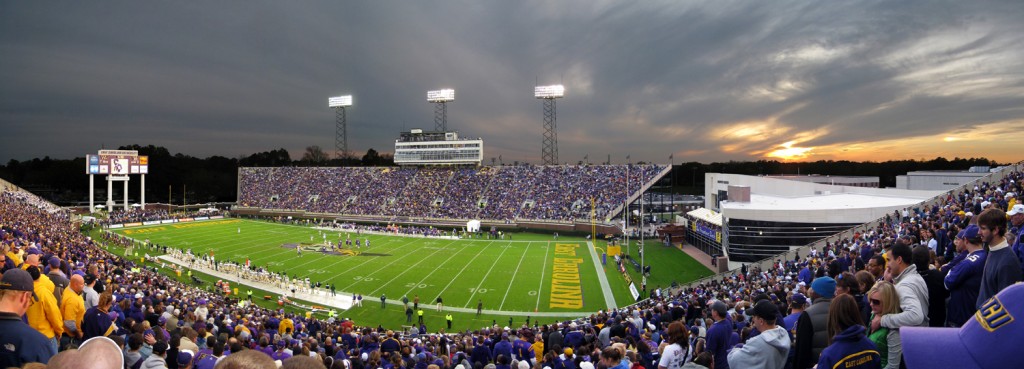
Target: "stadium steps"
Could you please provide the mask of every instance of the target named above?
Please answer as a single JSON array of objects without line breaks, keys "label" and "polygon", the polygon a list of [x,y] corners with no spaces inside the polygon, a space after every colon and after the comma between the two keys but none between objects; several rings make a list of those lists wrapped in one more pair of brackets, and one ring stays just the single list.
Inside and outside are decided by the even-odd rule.
[{"label": "stadium steps", "polygon": [[[503,198],[496,193],[493,193],[491,188],[495,181],[500,177],[500,171],[504,171],[506,167],[498,167],[497,171],[499,172],[489,177],[486,185],[480,193],[479,197],[485,197],[489,199],[487,205],[483,208],[475,207],[473,214],[473,219],[481,219],[481,213],[489,206],[496,206],[502,203]],[[493,196],[487,196],[489,195],[495,195]]]},{"label": "stadium steps", "polygon": [[444,179],[444,183],[441,190],[439,198],[437,197],[430,199],[430,212],[427,214],[431,217],[437,217],[438,199],[440,200],[440,205],[443,205],[446,200],[444,195],[447,194],[448,187],[455,175],[457,169],[447,170],[447,178]]}]

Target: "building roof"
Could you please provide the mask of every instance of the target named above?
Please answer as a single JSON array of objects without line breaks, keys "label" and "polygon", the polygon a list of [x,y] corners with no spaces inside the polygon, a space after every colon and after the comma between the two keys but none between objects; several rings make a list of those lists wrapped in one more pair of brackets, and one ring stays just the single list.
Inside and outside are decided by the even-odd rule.
[{"label": "building roof", "polygon": [[698,208],[687,213],[688,216],[706,221],[720,227],[722,226],[722,214],[718,213],[706,208]]},{"label": "building roof", "polygon": [[750,203],[726,202],[721,203],[722,209],[771,210],[826,210],[863,209],[885,207],[905,207],[917,204],[926,199],[909,197],[851,194],[847,193],[839,194],[829,194],[795,197],[781,197],[752,193]]}]

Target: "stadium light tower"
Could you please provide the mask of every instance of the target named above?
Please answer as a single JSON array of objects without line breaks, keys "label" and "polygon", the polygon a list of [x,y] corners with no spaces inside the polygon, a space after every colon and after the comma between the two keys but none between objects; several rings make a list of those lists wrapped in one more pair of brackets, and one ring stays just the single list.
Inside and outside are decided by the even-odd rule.
[{"label": "stadium light tower", "polygon": [[346,107],[352,106],[352,95],[343,95],[345,96],[329,97],[329,108],[334,108],[336,111],[336,131],[335,142],[336,156],[339,158],[344,158],[348,156],[347,137]]},{"label": "stadium light tower", "polygon": [[446,104],[455,100],[455,93],[454,89],[444,89],[440,90],[427,91],[427,101],[435,104],[435,131],[443,132],[447,132],[447,111]]},{"label": "stadium light tower", "polygon": [[535,86],[535,97],[543,100],[543,111],[544,115],[543,124],[545,130],[542,143],[542,161],[544,165],[558,165],[558,159],[557,137],[556,122],[556,110],[555,99],[564,97],[564,85],[551,85],[549,86]]}]

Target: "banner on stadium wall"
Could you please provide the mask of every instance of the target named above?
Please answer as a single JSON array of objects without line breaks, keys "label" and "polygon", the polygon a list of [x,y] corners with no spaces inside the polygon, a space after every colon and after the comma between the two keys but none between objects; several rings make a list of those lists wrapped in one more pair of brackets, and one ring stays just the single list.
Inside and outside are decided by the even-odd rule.
[{"label": "banner on stadium wall", "polygon": [[163,220],[159,222],[162,224],[168,224],[173,223],[177,220],[173,219],[169,219],[167,220]]},{"label": "banner on stadium wall", "polygon": [[177,220],[180,222],[189,222],[193,221],[193,218],[181,218]]},{"label": "banner on stadium wall", "polygon": [[213,217],[209,217],[209,219],[222,219],[225,217],[223,216],[211,216]]},{"label": "banner on stadium wall", "polygon": [[133,223],[128,223],[124,224],[124,227],[128,227],[141,226],[142,224],[143,223],[135,222]]},{"label": "banner on stadium wall", "polygon": [[198,221],[203,220],[207,220],[210,218],[208,217],[195,217],[194,220]]},{"label": "banner on stadium wall", "polygon": [[720,243],[721,241],[721,232],[714,229],[701,224],[697,224],[695,221],[692,225],[692,229],[696,232],[708,238],[713,239]]},{"label": "banner on stadium wall", "polygon": [[145,221],[144,220],[143,225],[154,225],[159,224],[162,222],[158,221]]},{"label": "banner on stadium wall", "polygon": [[116,228],[121,228],[124,226],[121,224],[116,224],[112,225],[110,225],[107,227],[113,229]]},{"label": "banner on stadium wall", "polygon": [[629,290],[634,300],[634,301],[638,299],[640,295],[634,283],[630,283],[629,286]]}]

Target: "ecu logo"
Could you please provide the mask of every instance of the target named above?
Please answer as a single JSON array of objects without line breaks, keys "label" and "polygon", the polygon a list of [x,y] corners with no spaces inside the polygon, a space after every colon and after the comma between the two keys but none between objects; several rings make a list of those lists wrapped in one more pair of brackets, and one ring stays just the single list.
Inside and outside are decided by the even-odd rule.
[{"label": "ecu logo", "polygon": [[997,297],[993,297],[983,304],[980,309],[976,312],[975,317],[979,324],[989,332],[993,332],[1001,327],[1006,325],[1014,321],[1014,317],[1006,310],[1001,302]]}]

